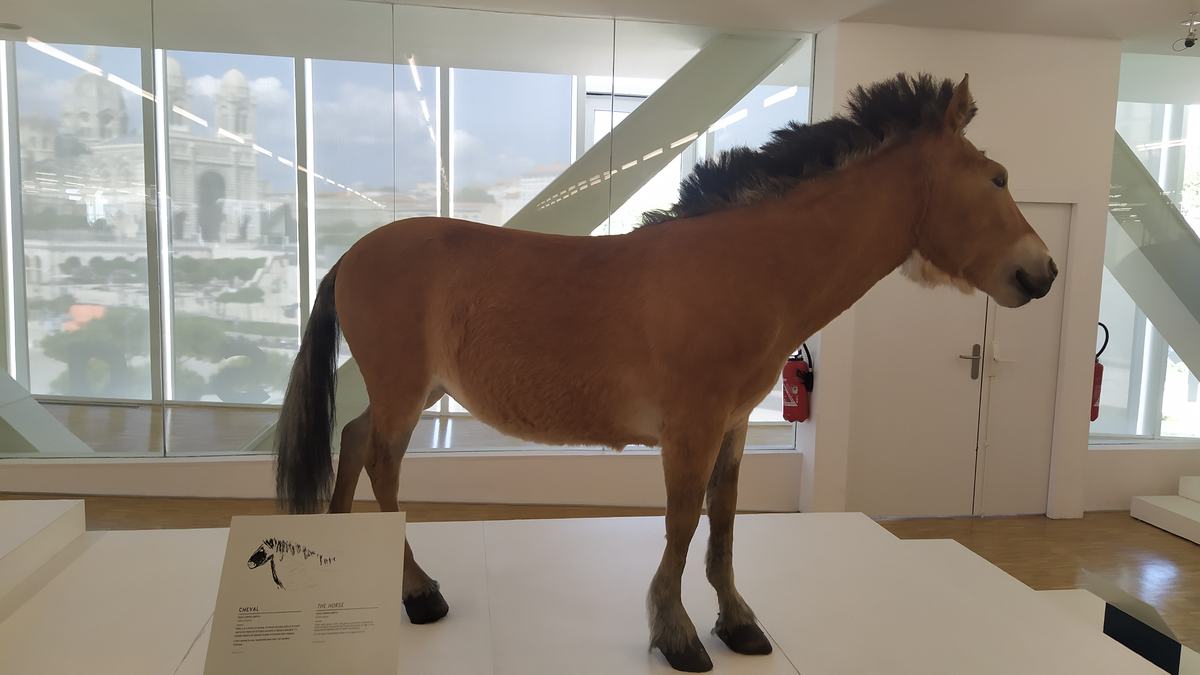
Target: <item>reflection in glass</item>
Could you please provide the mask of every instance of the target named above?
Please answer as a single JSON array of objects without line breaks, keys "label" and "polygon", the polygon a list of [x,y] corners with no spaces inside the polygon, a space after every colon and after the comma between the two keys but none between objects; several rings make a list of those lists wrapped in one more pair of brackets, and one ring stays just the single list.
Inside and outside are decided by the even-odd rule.
[{"label": "reflection in glass", "polygon": [[168,52],[166,62],[168,149],[169,218],[162,218],[169,230],[173,288],[174,400],[279,403],[299,338],[298,232],[296,219],[295,114],[293,59],[288,58],[192,52]]},{"label": "reflection in glass", "polygon": [[572,161],[573,78],[568,75],[480,70],[455,68],[450,71],[452,94],[451,216],[500,226],[554,180]]},{"label": "reflection in glass", "polygon": [[318,177],[314,181],[317,277],[321,278],[354,241],[370,231],[393,220],[437,214],[436,149],[432,123],[424,117],[421,102],[431,111],[435,68],[418,66],[415,78],[407,63],[394,69],[390,64],[316,60],[312,62],[313,169]]},{"label": "reflection in glass", "polygon": [[[1099,419],[1091,425],[1091,433],[1104,434],[1179,437],[1200,437],[1200,383],[1112,274],[1104,270],[1099,319],[1107,325],[1113,337],[1101,360],[1105,367]],[[1196,232],[1200,234],[1200,155],[1196,152],[1195,129],[1200,128],[1200,106],[1177,103],[1120,101],[1117,107],[1116,130],[1161,190]]]},{"label": "reflection in glass", "polygon": [[147,399],[151,394],[142,104],[139,49],[127,48],[44,44],[33,40],[15,45],[17,124],[21,179],[20,202],[23,231],[31,391],[35,393],[89,397]]}]

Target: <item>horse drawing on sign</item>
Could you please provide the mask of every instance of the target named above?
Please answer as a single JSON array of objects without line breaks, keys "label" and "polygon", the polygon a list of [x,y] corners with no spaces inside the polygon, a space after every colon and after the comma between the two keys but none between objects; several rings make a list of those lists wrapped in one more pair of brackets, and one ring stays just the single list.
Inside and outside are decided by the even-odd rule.
[{"label": "horse drawing on sign", "polygon": [[[959,84],[926,76],[901,76],[852,91],[846,115],[810,125],[790,124],[758,150],[735,149],[694,168],[672,209],[646,214],[646,225],[626,235],[572,237],[517,231],[447,218],[412,218],[381,227],[360,239],[322,279],[286,393],[277,430],[277,494],[292,512],[316,512],[328,498],[330,512],[348,512],[364,466],[381,510],[397,511],[400,464],[422,411],[447,392],[480,420],[509,435],[540,443],[609,446],[660,445],[666,486],[666,545],[647,597],[651,642],[677,670],[710,670],[711,661],[681,600],[681,579],[688,547],[705,503],[711,527],[705,568],[720,602],[715,632],[731,650],[745,654],[768,654],[772,645],[733,582],[732,539],[739,470],[750,412],[774,386],[790,353],[897,268],[921,284],[982,290],[1004,307],[1017,307],[1048,294],[1058,270],[1045,245],[1020,212],[1007,187],[1007,170],[967,141],[963,131],[977,111],[965,77]],[[369,399],[368,409],[344,427],[335,483],[331,455],[339,326],[360,368]],[[437,621],[449,610],[440,588],[405,547],[403,602],[413,623]],[[795,241],[808,245],[803,260],[796,260]],[[569,218],[568,199],[551,206]]]},{"label": "horse drawing on sign", "polygon": [[313,568],[325,568],[337,562],[335,557],[322,555],[302,545],[283,539],[269,538],[264,540],[247,561],[248,569],[256,569],[265,565],[269,566],[273,582],[277,588],[284,590],[289,588],[310,587],[314,584]]}]

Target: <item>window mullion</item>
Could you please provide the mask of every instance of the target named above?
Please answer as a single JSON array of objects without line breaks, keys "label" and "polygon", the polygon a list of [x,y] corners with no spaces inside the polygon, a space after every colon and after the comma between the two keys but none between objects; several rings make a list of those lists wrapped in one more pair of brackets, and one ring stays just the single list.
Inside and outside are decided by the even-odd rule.
[{"label": "window mullion", "polygon": [[160,189],[158,171],[158,141],[160,98],[165,96],[165,88],[161,87],[155,66],[155,53],[153,49],[140,49],[142,83],[150,83],[155,93],[152,99],[142,98],[143,124],[143,156],[147,266],[148,317],[150,341],[151,399],[152,403],[161,403],[167,398],[165,369],[169,368],[163,357],[164,352],[163,315],[165,308],[163,303],[155,300],[160,298],[163,285],[161,250],[159,240],[164,236],[157,199]]},{"label": "window mullion", "polygon": [[155,219],[152,231],[149,216],[147,222],[148,272],[152,336],[151,340],[152,370],[157,376],[152,384],[155,400],[169,401],[174,397],[174,379],[173,334],[174,304],[172,288],[171,243],[171,228],[172,220],[170,187],[168,118],[166,112],[167,100],[167,60],[164,49],[154,49],[151,73],[154,90],[153,132],[147,157],[147,176],[154,190]]},{"label": "window mullion", "polygon": [[310,314],[315,295],[316,286],[315,233],[315,186],[310,170],[314,165],[312,103],[311,88],[311,59],[297,57],[294,61],[295,84],[296,178],[298,254],[299,262],[299,287],[300,329],[302,334]]},{"label": "window mullion", "polygon": [[5,335],[7,366],[12,377],[26,388],[30,388],[29,353],[27,326],[25,273],[21,200],[21,182],[15,50],[15,43],[4,40],[0,66],[0,123],[3,134],[2,145],[4,152],[5,174],[3,205],[8,225],[5,229],[3,244]]}]

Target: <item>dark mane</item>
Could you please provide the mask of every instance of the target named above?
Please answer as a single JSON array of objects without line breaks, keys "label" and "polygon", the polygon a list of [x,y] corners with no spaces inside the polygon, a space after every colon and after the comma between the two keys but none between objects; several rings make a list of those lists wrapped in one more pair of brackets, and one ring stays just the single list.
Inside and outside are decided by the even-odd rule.
[{"label": "dark mane", "polygon": [[[835,171],[852,158],[869,154],[889,143],[921,130],[935,131],[941,129],[955,86],[950,79],[937,80],[928,74],[908,75],[902,73],[891,79],[855,89],[850,95],[846,113],[815,124],[792,123],[771,133],[771,139],[758,150],[740,147],[723,152],[716,158],[701,162],[681,184],[679,201],[669,209],[643,213],[643,225],[696,216],[781,195],[798,182]],[[972,105],[969,117],[976,111]]]}]

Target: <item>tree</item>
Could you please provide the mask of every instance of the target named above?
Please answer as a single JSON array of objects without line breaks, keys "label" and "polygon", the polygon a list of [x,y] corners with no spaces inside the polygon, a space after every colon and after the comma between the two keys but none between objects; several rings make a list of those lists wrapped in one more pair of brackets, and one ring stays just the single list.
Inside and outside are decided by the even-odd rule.
[{"label": "tree", "polygon": [[41,341],[41,349],[48,357],[67,363],[66,381],[54,381],[57,390],[79,395],[116,396],[142,388],[135,378],[136,373],[130,366],[129,346],[148,344],[148,314],[145,310],[121,307],[111,307],[102,316],[87,322],[77,330],[63,331],[49,335]]}]

